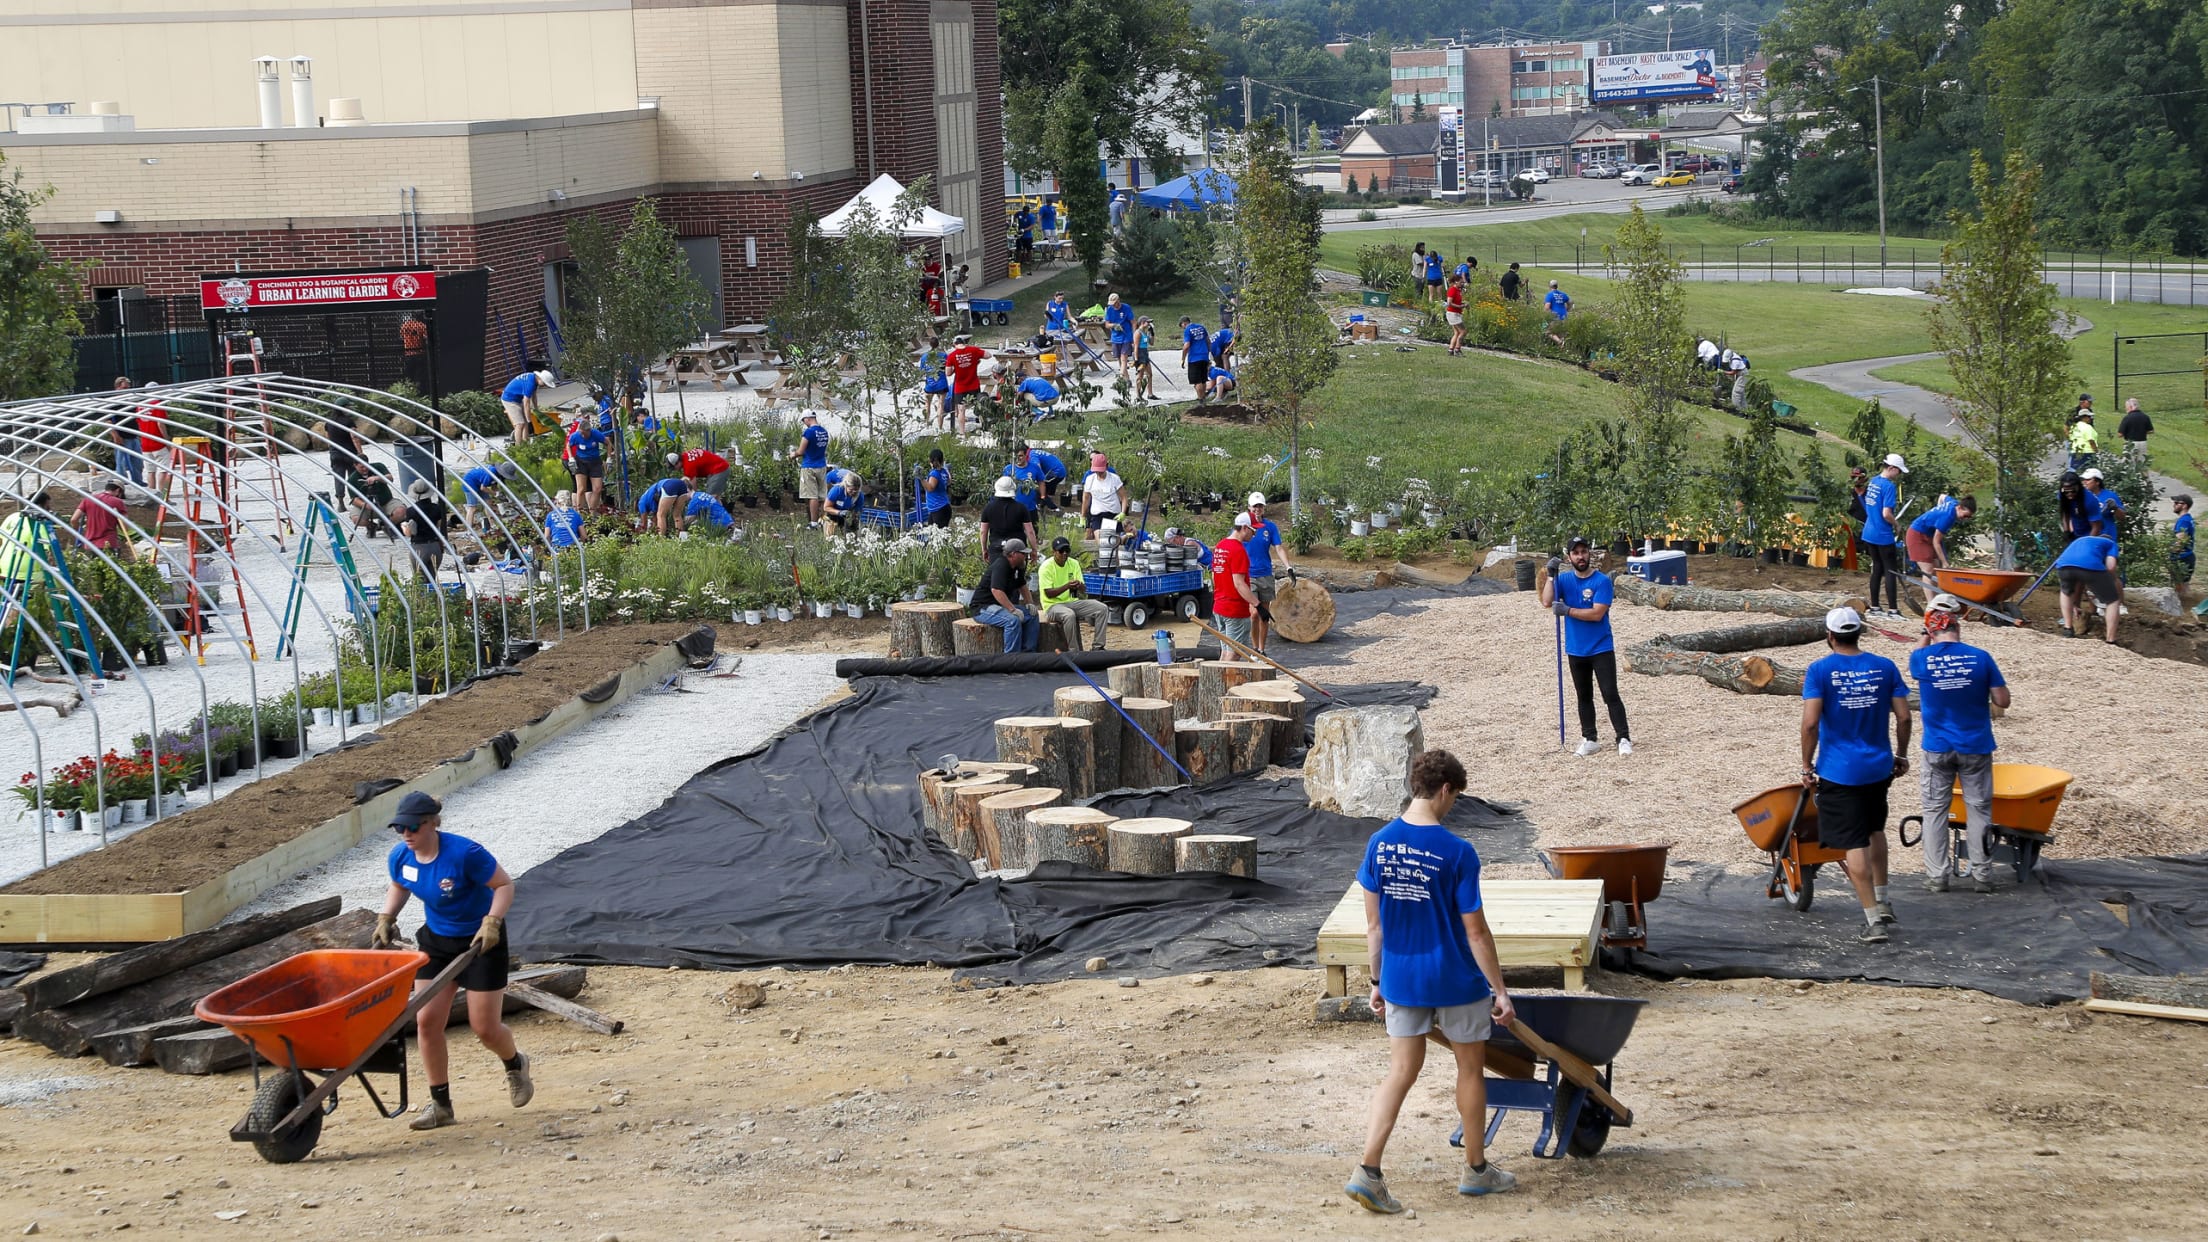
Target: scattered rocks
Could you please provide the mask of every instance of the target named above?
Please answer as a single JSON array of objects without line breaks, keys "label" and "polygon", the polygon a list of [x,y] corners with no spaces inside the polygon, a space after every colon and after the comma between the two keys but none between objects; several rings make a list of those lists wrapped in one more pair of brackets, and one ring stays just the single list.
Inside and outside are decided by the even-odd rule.
[{"label": "scattered rocks", "polygon": [[1209,985],[1214,982],[1214,976],[1207,974],[1202,974],[1191,977],[1190,982],[1190,986],[1200,987]]},{"label": "scattered rocks", "polygon": [[1118,986],[1124,988],[1134,988],[1140,986],[1140,980],[1132,976],[1123,976],[1118,979]]},{"label": "scattered rocks", "polygon": [[228,1223],[242,1219],[249,1214],[247,1210],[241,1209],[217,1211],[213,1214],[216,1220]]},{"label": "scattered rocks", "polygon": [[746,1011],[761,1008],[765,999],[764,989],[755,983],[739,982],[731,985],[718,994],[717,999],[731,1011]]},{"label": "scattered rocks", "polygon": [[1084,966],[1086,971],[1090,973],[1099,973],[1110,967],[1109,959],[1101,956],[1087,958]]}]

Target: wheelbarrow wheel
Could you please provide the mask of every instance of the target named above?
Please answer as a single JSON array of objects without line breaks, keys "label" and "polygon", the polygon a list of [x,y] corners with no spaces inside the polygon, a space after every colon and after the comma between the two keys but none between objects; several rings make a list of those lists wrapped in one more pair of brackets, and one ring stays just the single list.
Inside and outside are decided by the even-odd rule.
[{"label": "wheelbarrow wheel", "polygon": [[[278,1071],[265,1079],[253,1101],[247,1117],[248,1129],[258,1132],[269,1132],[305,1098],[294,1074]],[[304,1121],[289,1130],[252,1141],[256,1151],[266,1161],[279,1164],[294,1163],[306,1158],[318,1143],[323,1123],[323,1112],[318,1109],[311,1112]]]},{"label": "wheelbarrow wheel", "polygon": [[1797,912],[1805,912],[1810,909],[1814,896],[1814,888],[1817,865],[1787,865],[1782,863],[1782,885],[1784,900],[1789,907]]},{"label": "wheelbarrow wheel", "polygon": [[1612,1125],[1612,1118],[1608,1109],[1587,1095],[1584,1088],[1569,1086],[1567,1095],[1561,1103],[1568,1109],[1575,1100],[1581,1100],[1580,1110],[1567,1144],[1569,1154],[1577,1158],[1591,1158],[1597,1155],[1606,1144]]}]

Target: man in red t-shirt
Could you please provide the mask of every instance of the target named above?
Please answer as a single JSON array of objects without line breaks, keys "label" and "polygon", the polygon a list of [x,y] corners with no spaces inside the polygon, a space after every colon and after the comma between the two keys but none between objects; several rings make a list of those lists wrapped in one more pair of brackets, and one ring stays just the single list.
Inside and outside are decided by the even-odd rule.
[{"label": "man in red t-shirt", "polygon": [[698,492],[718,497],[724,494],[728,478],[729,464],[725,457],[706,449],[689,449],[681,452],[679,456],[671,452],[666,459],[669,466],[679,466],[681,475],[692,483]]},{"label": "man in red t-shirt", "polygon": [[979,367],[986,357],[985,351],[973,345],[970,335],[962,334],[954,338],[954,348],[945,356],[945,365],[950,374],[951,386],[944,402],[944,424],[948,429],[955,422],[956,430],[964,432],[965,420],[959,408],[961,402],[976,396],[980,390]]},{"label": "man in red t-shirt", "polygon": [[1249,515],[1245,512],[1236,515],[1233,532],[1214,547],[1212,564],[1214,597],[1213,611],[1223,633],[1232,640],[1245,644],[1251,641],[1254,614],[1257,603],[1256,593],[1249,580],[1249,558],[1244,542],[1251,532]]},{"label": "man in red t-shirt", "polygon": [[1453,329],[1448,352],[1452,356],[1461,356],[1465,334],[1464,317],[1465,283],[1461,276],[1451,275],[1444,297],[1446,322]]},{"label": "man in red t-shirt", "polygon": [[134,555],[130,541],[122,534],[121,521],[124,514],[123,485],[119,480],[110,480],[100,493],[86,497],[78,507],[76,516],[81,526],[86,543],[107,552],[123,562],[133,561]]}]

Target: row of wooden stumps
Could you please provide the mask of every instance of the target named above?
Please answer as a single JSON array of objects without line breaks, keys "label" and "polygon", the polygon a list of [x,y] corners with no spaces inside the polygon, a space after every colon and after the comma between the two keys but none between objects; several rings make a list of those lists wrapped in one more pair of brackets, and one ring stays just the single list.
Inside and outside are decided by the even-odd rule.
[{"label": "row of wooden stumps", "polygon": [[[891,604],[889,613],[892,658],[934,658],[956,656],[1002,654],[1002,630],[968,616],[966,607],[948,601],[907,601]],[[1038,639],[1039,649],[1047,652],[1067,649],[1062,625],[1054,623],[1043,626]]]},{"label": "row of wooden stumps", "polygon": [[1271,667],[1255,663],[1208,661],[1173,665],[1129,664],[1109,670],[1110,687],[1067,686],[1053,692],[1053,716],[1007,717],[995,722],[998,761],[961,763],[957,771],[932,770],[921,777],[927,825],[952,848],[995,869],[1029,869],[1051,859],[1142,875],[1211,871],[1254,877],[1256,839],[1235,834],[1196,834],[1187,820],[1118,818],[1079,803],[1108,790],[1169,787],[1186,782],[1160,748],[1168,748],[1197,785],[1211,784],[1286,761],[1302,741],[1305,699],[1293,685],[1273,680]]}]

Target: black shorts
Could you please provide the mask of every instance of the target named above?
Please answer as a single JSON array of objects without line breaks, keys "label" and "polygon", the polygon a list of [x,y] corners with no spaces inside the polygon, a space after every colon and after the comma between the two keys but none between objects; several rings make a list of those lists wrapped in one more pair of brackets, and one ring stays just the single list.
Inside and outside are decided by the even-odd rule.
[{"label": "black shorts", "polygon": [[600,457],[585,459],[579,458],[572,460],[570,473],[577,478],[600,479],[604,478],[604,459]]},{"label": "black shorts", "polygon": [[1122,516],[1117,513],[1090,513],[1085,516],[1085,525],[1086,529],[1093,531],[1098,529],[1103,521],[1109,520],[1117,522]]},{"label": "black shorts", "polygon": [[952,511],[948,505],[926,513],[923,519],[924,523],[930,526],[948,529],[952,523]]},{"label": "black shorts", "polygon": [[1829,849],[1848,850],[1866,847],[1873,837],[1883,833],[1888,815],[1889,778],[1872,784],[1850,785],[1820,780],[1815,789],[1819,844]]},{"label": "black shorts", "polygon": [[1200,361],[1190,361],[1187,365],[1187,380],[1192,385],[1199,385],[1207,382],[1209,378],[1210,362],[1207,358]]},{"label": "black shorts", "polygon": [[[500,939],[490,952],[479,956],[459,973],[456,981],[459,986],[473,992],[491,992],[505,988],[509,978],[510,960],[503,928]],[[423,926],[416,935],[416,945],[430,960],[417,971],[417,979],[432,980],[469,947],[471,937],[449,937],[440,935]]]},{"label": "black shorts", "polygon": [[2115,575],[2104,569],[2095,570],[2083,569],[2072,566],[2059,566],[2058,571],[2059,592],[2064,595],[2077,595],[2081,586],[2090,591],[2094,598],[2104,605],[2117,603],[2121,599],[2122,589]]}]

